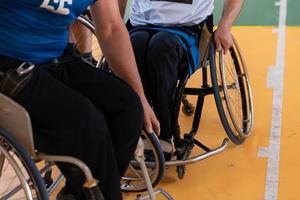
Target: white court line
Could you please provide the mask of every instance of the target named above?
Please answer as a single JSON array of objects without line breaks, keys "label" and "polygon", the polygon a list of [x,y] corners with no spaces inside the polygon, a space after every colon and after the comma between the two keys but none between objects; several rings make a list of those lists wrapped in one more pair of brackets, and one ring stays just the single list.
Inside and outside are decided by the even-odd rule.
[{"label": "white court line", "polygon": [[269,69],[267,86],[273,89],[273,103],[271,128],[270,132],[269,147],[264,147],[259,149],[258,156],[263,157],[267,157],[268,159],[267,169],[266,184],[264,199],[267,200],[277,200],[278,198],[279,167],[280,155],[280,143],[281,135],[282,119],[281,121],[282,115],[283,90],[284,78],[285,44],[286,19],[287,11],[287,0],[281,0],[274,5],[280,7],[279,18],[279,22],[278,29],[275,30],[278,34],[278,38],[276,58],[276,65],[270,68]]}]

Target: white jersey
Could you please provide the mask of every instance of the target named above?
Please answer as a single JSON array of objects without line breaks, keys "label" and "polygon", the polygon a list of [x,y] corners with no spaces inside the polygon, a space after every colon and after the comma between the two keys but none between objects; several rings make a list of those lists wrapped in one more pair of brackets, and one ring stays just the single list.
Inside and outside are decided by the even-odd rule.
[{"label": "white jersey", "polygon": [[214,7],[214,0],[132,0],[132,3],[130,13],[130,21],[133,26],[151,24],[154,25],[195,25],[201,23],[208,16],[212,14]]}]

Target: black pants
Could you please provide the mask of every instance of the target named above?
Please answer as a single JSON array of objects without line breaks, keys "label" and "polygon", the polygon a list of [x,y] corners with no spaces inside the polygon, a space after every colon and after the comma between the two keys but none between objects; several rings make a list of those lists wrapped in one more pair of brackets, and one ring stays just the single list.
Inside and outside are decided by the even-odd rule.
[{"label": "black pants", "polygon": [[[133,154],[142,128],[143,120],[143,111],[139,98],[133,91],[133,90],[121,81],[82,62],[77,59],[71,62],[57,66],[39,67],[33,72],[33,78],[15,100],[25,107],[31,117],[36,148],[40,151],[50,154],[59,155],[67,155],[76,157],[83,161],[88,165],[96,179],[98,179],[102,190],[106,199],[111,200],[115,200],[122,199],[120,189],[120,176],[123,175]],[[72,167],[64,164],[57,164],[67,179],[66,188],[73,193],[79,192],[84,180],[82,174]],[[4,61],[0,59],[1,66],[7,66],[12,64],[13,62]]]},{"label": "black pants", "polygon": [[171,119],[175,96],[177,81],[181,74],[185,73],[187,63],[185,50],[183,48],[180,44],[176,35],[172,33],[164,31],[138,30],[130,34],[135,55],[139,70],[143,83],[145,92],[148,99],[151,102],[157,117],[160,122],[161,128],[161,132],[160,137],[165,140],[169,140],[172,136],[171,131]]}]

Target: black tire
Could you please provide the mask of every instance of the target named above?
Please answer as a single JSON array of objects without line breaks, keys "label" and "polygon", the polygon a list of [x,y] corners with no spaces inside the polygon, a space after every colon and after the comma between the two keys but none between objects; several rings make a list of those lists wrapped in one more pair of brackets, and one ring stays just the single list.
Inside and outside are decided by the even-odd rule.
[{"label": "black tire", "polygon": [[[243,143],[250,134],[253,126],[253,109],[252,94],[247,70],[242,57],[235,40],[234,41],[234,45],[224,57],[221,53],[215,51],[215,46],[214,42],[210,42],[209,51],[210,68],[213,91],[217,108],[222,124],[228,136],[232,142],[238,145]],[[237,103],[232,101],[237,100]],[[234,95],[233,98],[230,94]],[[232,80],[226,80],[228,79],[234,79]]]},{"label": "black tire", "polygon": [[178,178],[182,180],[184,178],[186,171],[186,166],[184,165],[179,165],[181,166],[177,166],[177,172]]},{"label": "black tire", "polygon": [[[9,153],[14,159],[18,164],[18,167],[22,169],[24,176],[27,180],[27,182],[30,186],[30,191],[35,193],[32,195],[35,195],[38,200],[47,200],[49,199],[45,184],[40,174],[40,173],[31,157],[30,156],[17,140],[15,139],[7,132],[4,129],[0,128],[0,146],[4,149],[0,149],[0,153],[8,162],[7,158],[4,153]],[[0,199],[3,200],[11,198],[9,197],[4,197],[4,195],[8,193],[4,192],[4,194],[0,194]],[[0,175],[5,177],[5,174]],[[24,195],[24,199],[26,199],[25,194]],[[18,190],[21,191],[22,187]],[[21,164],[24,166],[19,166]],[[25,175],[24,173],[25,171],[26,173]],[[11,188],[14,189],[15,187]]]},{"label": "black tire", "polygon": [[[147,145],[151,148],[152,156],[153,154],[154,161],[147,161],[147,156],[145,161],[148,171],[152,184],[153,188],[154,187],[160,182],[164,175],[165,167],[165,161],[164,157],[159,141],[157,137],[154,133],[148,134],[144,132],[142,136],[144,143],[148,143]],[[127,192],[139,192],[147,190],[147,187],[145,183],[143,178],[142,173],[136,160],[132,160],[130,163],[128,170],[124,177],[122,177],[121,183],[121,187],[122,191]]]}]

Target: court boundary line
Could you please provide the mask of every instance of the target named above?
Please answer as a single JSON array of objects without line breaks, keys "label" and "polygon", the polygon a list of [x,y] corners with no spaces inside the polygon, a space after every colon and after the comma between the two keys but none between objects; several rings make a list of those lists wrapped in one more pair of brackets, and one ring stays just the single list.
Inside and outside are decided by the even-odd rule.
[{"label": "court boundary line", "polygon": [[280,149],[282,121],[282,114],[283,96],[284,84],[285,52],[285,48],[287,11],[287,0],[280,0],[279,2],[275,2],[275,6],[279,6],[280,11],[279,14],[279,18],[278,29],[275,30],[278,34],[277,50],[276,55],[276,66],[269,68],[268,74],[267,87],[273,88],[273,94],[272,117],[270,133],[269,142],[269,147],[263,147],[259,148],[258,157],[267,157],[268,159],[267,167],[266,184],[265,192],[264,197],[265,200],[277,200],[278,198],[279,175],[280,155]]}]

